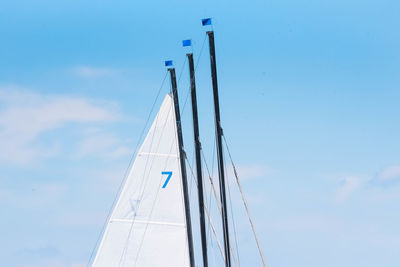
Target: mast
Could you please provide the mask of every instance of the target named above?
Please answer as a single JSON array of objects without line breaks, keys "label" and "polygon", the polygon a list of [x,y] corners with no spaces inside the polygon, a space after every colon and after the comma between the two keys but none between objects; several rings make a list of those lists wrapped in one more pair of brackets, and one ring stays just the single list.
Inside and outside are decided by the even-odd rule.
[{"label": "mast", "polygon": [[179,156],[181,169],[183,190],[184,202],[185,210],[188,241],[189,257],[191,267],[195,267],[192,230],[191,222],[190,207],[188,189],[186,167],[185,160],[186,156],[183,147],[183,142],[181,122],[177,86],[175,70],[174,68],[169,68],[168,70],[170,73],[172,93],[173,95],[176,124],[178,140],[179,152]]},{"label": "mast", "polygon": [[209,39],[209,44],[210,58],[212,81],[214,102],[215,118],[215,128],[217,145],[218,165],[219,176],[220,192],[220,197],[222,212],[222,216],[223,232],[224,240],[225,262],[226,267],[230,267],[231,265],[230,249],[229,234],[227,212],[226,196],[225,181],[224,164],[223,157],[222,136],[223,134],[220,119],[220,110],[219,106],[218,85],[217,79],[216,60],[215,51],[214,32],[212,31],[206,31]]},{"label": "mast", "polygon": [[203,266],[208,267],[207,247],[206,232],[205,218],[204,209],[204,204],[203,181],[202,174],[201,151],[201,145],[199,135],[199,126],[198,119],[197,100],[196,91],[195,76],[193,54],[188,52],[187,56],[189,64],[191,91],[192,110],[193,120],[194,138],[195,148],[196,162],[196,166],[198,185],[198,196],[199,206],[200,220],[201,240],[202,244]]}]

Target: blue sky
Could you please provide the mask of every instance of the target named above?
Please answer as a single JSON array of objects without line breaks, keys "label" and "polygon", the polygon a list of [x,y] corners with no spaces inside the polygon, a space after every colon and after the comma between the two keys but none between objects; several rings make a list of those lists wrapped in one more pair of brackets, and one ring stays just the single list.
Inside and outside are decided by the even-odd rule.
[{"label": "blue sky", "polygon": [[[87,1],[15,1],[2,1],[0,8],[0,209],[3,218],[0,222],[1,261],[4,266],[36,266],[77,267],[86,265],[153,102],[165,74],[163,59],[174,59],[178,74],[184,68],[179,87],[182,105],[188,92],[187,67],[184,63],[186,50],[181,47],[181,39],[193,38],[196,62],[205,36],[199,19],[212,16],[215,32],[223,127],[245,189],[268,264],[277,267],[361,266],[365,267],[400,266],[400,141],[400,72],[400,17],[400,2],[394,0],[310,1]],[[205,154],[211,166],[213,137],[212,99],[207,42],[197,68],[201,136]],[[259,262],[238,195],[233,192],[242,266],[258,266]],[[192,129],[188,105],[183,115],[187,155],[192,155]],[[161,92],[169,92],[166,84]]]}]

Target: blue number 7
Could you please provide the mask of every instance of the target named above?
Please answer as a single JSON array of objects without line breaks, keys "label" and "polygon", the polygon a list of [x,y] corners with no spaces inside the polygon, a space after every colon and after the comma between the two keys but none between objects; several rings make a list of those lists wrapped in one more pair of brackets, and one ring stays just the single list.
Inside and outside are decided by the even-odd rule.
[{"label": "blue number 7", "polygon": [[164,175],[168,175],[168,176],[163,186],[161,187],[164,188],[167,186],[167,185],[172,175],[172,172],[170,171],[168,172],[163,172],[160,174]]}]

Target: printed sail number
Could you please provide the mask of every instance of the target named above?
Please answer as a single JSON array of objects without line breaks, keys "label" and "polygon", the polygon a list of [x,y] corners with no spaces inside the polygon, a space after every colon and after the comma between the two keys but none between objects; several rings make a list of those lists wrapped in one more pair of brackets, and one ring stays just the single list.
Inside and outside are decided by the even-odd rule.
[{"label": "printed sail number", "polygon": [[167,185],[172,175],[172,171],[165,171],[160,174],[164,175],[168,175],[162,187],[163,188],[165,188]]}]

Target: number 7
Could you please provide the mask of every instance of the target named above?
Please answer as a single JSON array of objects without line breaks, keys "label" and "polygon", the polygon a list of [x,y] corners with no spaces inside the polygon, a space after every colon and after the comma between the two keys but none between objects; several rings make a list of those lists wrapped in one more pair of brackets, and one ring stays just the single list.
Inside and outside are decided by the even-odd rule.
[{"label": "number 7", "polygon": [[167,185],[172,175],[172,172],[170,171],[168,172],[163,172],[160,174],[164,175],[168,175],[168,176],[163,186],[161,187],[164,188],[167,186]]}]

